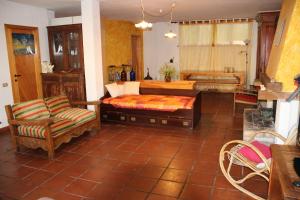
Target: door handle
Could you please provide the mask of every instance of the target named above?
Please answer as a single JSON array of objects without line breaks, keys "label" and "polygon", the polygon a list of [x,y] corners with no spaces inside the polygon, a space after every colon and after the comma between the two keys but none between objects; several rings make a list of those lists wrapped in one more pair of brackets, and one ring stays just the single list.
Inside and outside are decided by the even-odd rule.
[{"label": "door handle", "polygon": [[17,74],[15,74],[14,77],[21,77],[21,75]]}]

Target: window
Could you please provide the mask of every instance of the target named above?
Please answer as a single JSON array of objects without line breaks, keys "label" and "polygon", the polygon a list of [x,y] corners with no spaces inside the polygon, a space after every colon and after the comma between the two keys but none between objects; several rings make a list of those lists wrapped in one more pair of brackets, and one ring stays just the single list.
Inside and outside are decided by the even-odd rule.
[{"label": "window", "polygon": [[180,66],[180,71],[224,71],[224,67],[233,67],[237,71],[245,71],[247,70],[245,53],[247,52],[249,57],[250,49],[248,45],[251,38],[251,23],[245,22],[247,23],[232,23],[185,25],[180,25],[179,38]]}]

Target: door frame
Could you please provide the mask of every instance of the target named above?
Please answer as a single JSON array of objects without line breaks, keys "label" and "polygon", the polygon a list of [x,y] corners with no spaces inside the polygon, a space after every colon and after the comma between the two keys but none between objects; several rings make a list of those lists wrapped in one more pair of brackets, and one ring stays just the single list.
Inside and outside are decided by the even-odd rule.
[{"label": "door frame", "polygon": [[12,88],[14,103],[16,103],[20,102],[20,97],[18,84],[15,83],[15,79],[14,75],[16,74],[16,66],[15,62],[11,35],[12,33],[12,29],[16,29],[27,30],[33,31],[33,33],[35,41],[35,48],[34,61],[35,73],[37,92],[38,98],[43,98],[42,86],[41,75],[41,62],[40,53],[39,40],[38,27],[34,27],[15,25],[9,24],[5,24],[4,23],[6,36],[7,50],[9,62],[10,74]]},{"label": "door frame", "polygon": [[144,78],[144,69],[143,52],[143,40],[141,35],[138,35],[135,34],[131,35],[131,51],[132,63],[133,61],[133,56],[134,58],[133,51],[133,43],[134,39],[136,43],[136,56],[137,60],[136,79],[139,80],[143,80]]}]

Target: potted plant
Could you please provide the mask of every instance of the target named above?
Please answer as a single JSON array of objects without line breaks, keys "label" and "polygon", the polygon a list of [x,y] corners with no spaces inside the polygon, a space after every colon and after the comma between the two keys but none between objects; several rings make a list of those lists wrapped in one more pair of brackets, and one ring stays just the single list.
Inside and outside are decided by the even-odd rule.
[{"label": "potted plant", "polygon": [[176,70],[175,69],[172,65],[166,63],[166,64],[163,65],[160,70],[160,74],[163,75],[166,82],[170,82],[172,78],[176,74]]}]

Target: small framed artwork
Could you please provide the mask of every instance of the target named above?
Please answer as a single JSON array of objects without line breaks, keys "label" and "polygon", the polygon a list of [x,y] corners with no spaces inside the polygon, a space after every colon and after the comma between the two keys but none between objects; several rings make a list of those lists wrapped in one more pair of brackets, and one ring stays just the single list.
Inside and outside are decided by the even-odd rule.
[{"label": "small framed artwork", "polygon": [[34,37],[34,35],[33,34],[19,33],[12,33],[13,46],[14,54],[17,55],[31,55],[35,54]]},{"label": "small framed artwork", "polygon": [[275,46],[279,46],[281,42],[284,31],[285,30],[286,20],[284,19],[279,25],[276,32],[274,39],[274,44]]}]

